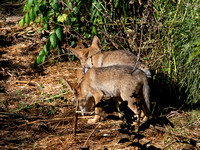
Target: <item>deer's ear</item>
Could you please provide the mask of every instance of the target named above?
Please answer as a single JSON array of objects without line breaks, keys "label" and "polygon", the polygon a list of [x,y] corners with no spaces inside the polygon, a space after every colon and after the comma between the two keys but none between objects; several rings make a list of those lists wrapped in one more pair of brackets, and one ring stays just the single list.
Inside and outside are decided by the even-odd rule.
[{"label": "deer's ear", "polygon": [[83,54],[82,53],[84,52],[80,50],[82,49],[70,48],[70,50],[74,53],[76,57],[80,58]]},{"label": "deer's ear", "polygon": [[100,50],[99,45],[100,40],[99,39],[97,36],[94,36],[91,47],[94,48],[98,49],[99,50]]},{"label": "deer's ear", "polygon": [[70,48],[70,49],[75,55],[77,57],[80,59],[85,58],[83,57],[87,57],[88,53],[88,49],[84,48],[86,49],[82,49]]},{"label": "deer's ear", "polygon": [[77,93],[77,89],[75,88],[77,88],[77,84],[76,83],[72,83],[68,81],[66,81],[68,85],[69,86],[71,91],[73,94]]}]

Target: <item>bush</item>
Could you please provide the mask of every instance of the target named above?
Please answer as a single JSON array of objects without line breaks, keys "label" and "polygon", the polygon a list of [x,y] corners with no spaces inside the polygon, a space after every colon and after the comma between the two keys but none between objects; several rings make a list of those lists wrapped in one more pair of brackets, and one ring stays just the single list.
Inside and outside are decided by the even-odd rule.
[{"label": "bush", "polygon": [[199,77],[200,69],[200,56],[199,58],[200,52],[200,10],[199,12],[200,7],[200,3],[196,1],[189,1],[187,0],[182,2],[180,6],[181,10],[179,11],[174,24],[171,35],[172,37],[172,48],[176,50],[175,55],[176,55],[177,63],[178,82],[181,88],[185,86],[185,91],[188,95],[186,102],[189,104],[196,104],[200,103],[200,75]]}]

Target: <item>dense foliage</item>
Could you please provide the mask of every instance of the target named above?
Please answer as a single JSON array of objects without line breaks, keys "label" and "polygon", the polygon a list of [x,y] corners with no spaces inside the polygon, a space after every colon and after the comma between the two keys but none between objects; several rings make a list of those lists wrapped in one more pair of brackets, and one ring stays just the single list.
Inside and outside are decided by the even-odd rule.
[{"label": "dense foliage", "polygon": [[[101,39],[101,47],[105,50],[123,49],[131,51],[141,57],[155,72],[153,79],[158,81],[160,83],[167,83],[167,88],[173,91],[173,83],[177,83],[176,89],[180,99],[184,99],[191,106],[200,103],[200,93],[199,88],[200,78],[199,74],[200,70],[200,61],[199,57],[200,53],[200,2],[195,0],[165,0],[167,1],[151,0],[146,1],[140,0],[82,0],[27,0],[24,9],[26,13],[24,17],[20,22],[22,28],[25,24],[30,25],[31,21],[42,25],[41,31],[43,30],[48,31],[49,36],[44,47],[37,56],[36,63],[38,64],[42,63],[46,60],[50,53],[55,53],[60,54],[65,53],[63,46],[63,44],[74,47],[76,46],[76,41],[80,41],[89,44],[89,42],[95,34]],[[175,97],[172,93],[171,97]]]}]

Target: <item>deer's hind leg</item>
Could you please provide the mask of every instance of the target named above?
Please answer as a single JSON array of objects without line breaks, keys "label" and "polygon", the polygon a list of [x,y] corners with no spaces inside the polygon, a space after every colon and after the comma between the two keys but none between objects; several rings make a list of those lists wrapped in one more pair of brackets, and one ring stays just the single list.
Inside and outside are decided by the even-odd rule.
[{"label": "deer's hind leg", "polygon": [[[89,119],[88,122],[88,124],[94,124],[99,121],[101,116],[100,117],[102,110],[102,108],[96,107],[95,108],[95,115],[93,119]],[[97,91],[99,92],[95,92],[94,91],[93,96],[95,100],[95,105],[101,101],[104,95],[101,91]]]},{"label": "deer's hind leg", "polygon": [[142,102],[142,110],[143,110],[141,114],[142,119],[143,117],[142,121],[147,121],[150,117],[150,113],[149,113],[144,100]]},{"label": "deer's hind leg", "polygon": [[128,107],[136,114],[134,115],[138,115],[139,114],[136,104],[137,102],[135,98],[133,97],[132,99],[130,95],[129,97],[127,93],[123,94],[122,92],[121,97],[123,100],[123,101],[127,101],[128,103]]}]

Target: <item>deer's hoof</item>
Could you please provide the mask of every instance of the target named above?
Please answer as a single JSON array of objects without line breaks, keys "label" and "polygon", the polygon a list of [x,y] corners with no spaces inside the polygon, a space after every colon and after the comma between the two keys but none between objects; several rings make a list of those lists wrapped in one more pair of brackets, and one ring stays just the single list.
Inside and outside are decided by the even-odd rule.
[{"label": "deer's hoof", "polygon": [[89,119],[87,123],[90,124],[94,124],[98,121],[95,119]]}]

